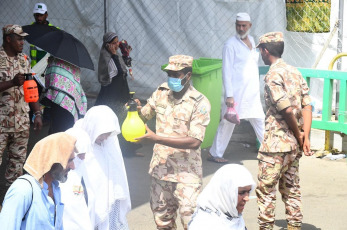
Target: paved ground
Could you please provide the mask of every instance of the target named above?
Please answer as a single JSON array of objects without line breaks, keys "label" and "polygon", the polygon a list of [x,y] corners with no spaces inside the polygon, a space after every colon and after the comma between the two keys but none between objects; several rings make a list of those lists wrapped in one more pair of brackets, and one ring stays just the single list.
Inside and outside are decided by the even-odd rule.
[{"label": "paved ground", "polygon": [[[313,157],[303,157],[301,161],[300,171],[304,211],[304,219],[303,230],[340,230],[347,229],[346,224],[347,208],[347,165],[346,160],[333,161],[320,159]],[[149,186],[150,178],[147,173],[152,151],[152,146],[143,146],[138,152],[144,153],[145,157],[129,156],[124,156],[127,171],[132,203],[132,210],[128,215],[128,221],[131,230],[149,230],[156,229],[149,206]],[[255,142],[255,136],[249,124],[244,122],[237,127],[226,152],[225,157],[230,160],[230,163],[236,163],[245,165],[251,172],[255,180],[257,173],[257,166]],[[244,217],[249,230],[257,229],[257,208],[256,199],[251,199],[247,205],[244,212]],[[222,165],[206,161],[207,150],[202,150],[204,178],[203,184],[206,185],[213,174]],[[283,204],[278,193],[278,199],[276,213],[276,223],[275,230],[282,229],[286,229],[286,224]],[[321,131],[313,130],[311,140],[313,145],[316,149],[323,147],[324,137]],[[47,128],[38,136],[31,135],[29,147],[30,150],[36,141],[46,134]],[[2,177],[4,171],[1,165],[0,172]],[[181,224],[178,222],[178,229],[182,229]],[[249,144],[251,147],[245,147],[245,144]],[[256,196],[253,192],[252,196]]]},{"label": "paved ground", "polygon": [[[347,208],[347,164],[346,160],[333,161],[320,159],[313,157],[303,157],[301,161],[300,171],[304,212],[304,219],[303,230],[343,230],[347,229],[346,224]],[[149,204],[149,183],[151,178],[146,174],[151,157],[151,150],[150,146],[146,146],[139,150],[145,154],[145,157],[125,158],[131,193],[133,210],[128,215],[129,226],[133,230],[149,230],[155,229],[155,226]],[[242,123],[236,130],[226,152],[225,156],[232,163],[242,164],[250,170],[255,180],[257,173],[257,166],[255,142],[255,136],[250,126],[246,123]],[[256,198],[250,200],[245,209],[244,216],[247,227],[250,230],[258,229],[257,222],[257,207]],[[212,162],[206,161],[207,149],[202,152],[203,159],[204,185],[206,185],[211,178],[213,174],[221,165]],[[282,230],[286,229],[286,223],[284,211],[284,206],[278,193],[275,230]],[[322,148],[324,143],[323,131],[313,130],[311,139],[313,147],[317,149]],[[179,229],[183,229],[178,219],[177,224]],[[243,144],[251,144],[248,148]],[[255,196],[254,192],[251,196]]]}]

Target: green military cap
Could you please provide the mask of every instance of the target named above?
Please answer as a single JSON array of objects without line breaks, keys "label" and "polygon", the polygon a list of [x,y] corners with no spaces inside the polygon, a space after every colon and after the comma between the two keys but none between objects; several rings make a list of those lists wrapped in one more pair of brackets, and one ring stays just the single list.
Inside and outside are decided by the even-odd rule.
[{"label": "green military cap", "polygon": [[281,32],[270,32],[265,34],[261,36],[260,36],[258,45],[256,47],[258,48],[260,44],[262,44],[274,42],[282,42],[284,41],[283,37],[283,33]]},{"label": "green military cap", "polygon": [[181,70],[187,67],[192,67],[193,59],[193,57],[185,55],[175,55],[170,57],[169,58],[169,64],[163,69],[166,71],[168,70],[177,71]]},{"label": "green military cap", "polygon": [[17,25],[14,25],[10,24],[8,25],[7,25],[2,28],[4,36],[5,35],[16,34],[23,37],[23,36],[27,36],[28,34],[24,32],[23,31],[21,26]]}]

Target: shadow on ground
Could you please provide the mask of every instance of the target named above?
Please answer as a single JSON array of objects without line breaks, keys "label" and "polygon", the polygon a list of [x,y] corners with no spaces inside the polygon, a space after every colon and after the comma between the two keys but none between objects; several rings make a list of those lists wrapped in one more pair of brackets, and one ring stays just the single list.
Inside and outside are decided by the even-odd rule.
[{"label": "shadow on ground", "polygon": [[[276,220],[275,225],[281,228],[279,229],[281,230],[287,230],[287,221],[282,219],[283,220]],[[302,229],[309,230],[321,230],[321,228],[317,228],[316,226],[310,224],[304,223],[302,223]]]}]

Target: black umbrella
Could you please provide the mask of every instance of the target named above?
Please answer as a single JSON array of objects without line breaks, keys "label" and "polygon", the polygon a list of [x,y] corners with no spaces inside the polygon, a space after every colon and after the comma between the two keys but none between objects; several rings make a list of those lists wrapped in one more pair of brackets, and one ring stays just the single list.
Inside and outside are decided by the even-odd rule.
[{"label": "black umbrella", "polygon": [[54,31],[59,30],[59,29],[53,26],[44,25],[40,24],[30,24],[32,25],[28,25],[22,26],[23,31],[29,34],[25,39],[30,43],[36,39],[50,32]]},{"label": "black umbrella", "polygon": [[[52,26],[45,26],[41,27],[42,31],[39,30],[39,26],[38,24],[34,30],[31,27],[28,31],[29,25],[26,29],[24,25],[23,30],[29,34],[26,38],[30,43],[42,49],[56,57],[64,60],[79,67],[82,67],[94,70],[94,66],[90,56],[85,46],[76,38],[72,35],[62,30],[54,28],[49,28]],[[30,29],[31,29],[31,34],[29,33]]]}]

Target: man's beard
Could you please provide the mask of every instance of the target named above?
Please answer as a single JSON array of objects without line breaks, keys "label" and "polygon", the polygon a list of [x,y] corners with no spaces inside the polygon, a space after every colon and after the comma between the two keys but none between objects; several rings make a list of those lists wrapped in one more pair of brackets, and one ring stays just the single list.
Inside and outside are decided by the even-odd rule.
[{"label": "man's beard", "polygon": [[242,40],[246,38],[249,34],[250,33],[250,29],[249,29],[244,33],[246,34],[240,35],[237,31],[237,34],[236,34],[238,38],[240,38]]},{"label": "man's beard", "polygon": [[67,174],[65,174],[65,170],[55,170],[51,172],[51,175],[53,179],[58,181],[62,183],[65,183],[67,180]]}]

